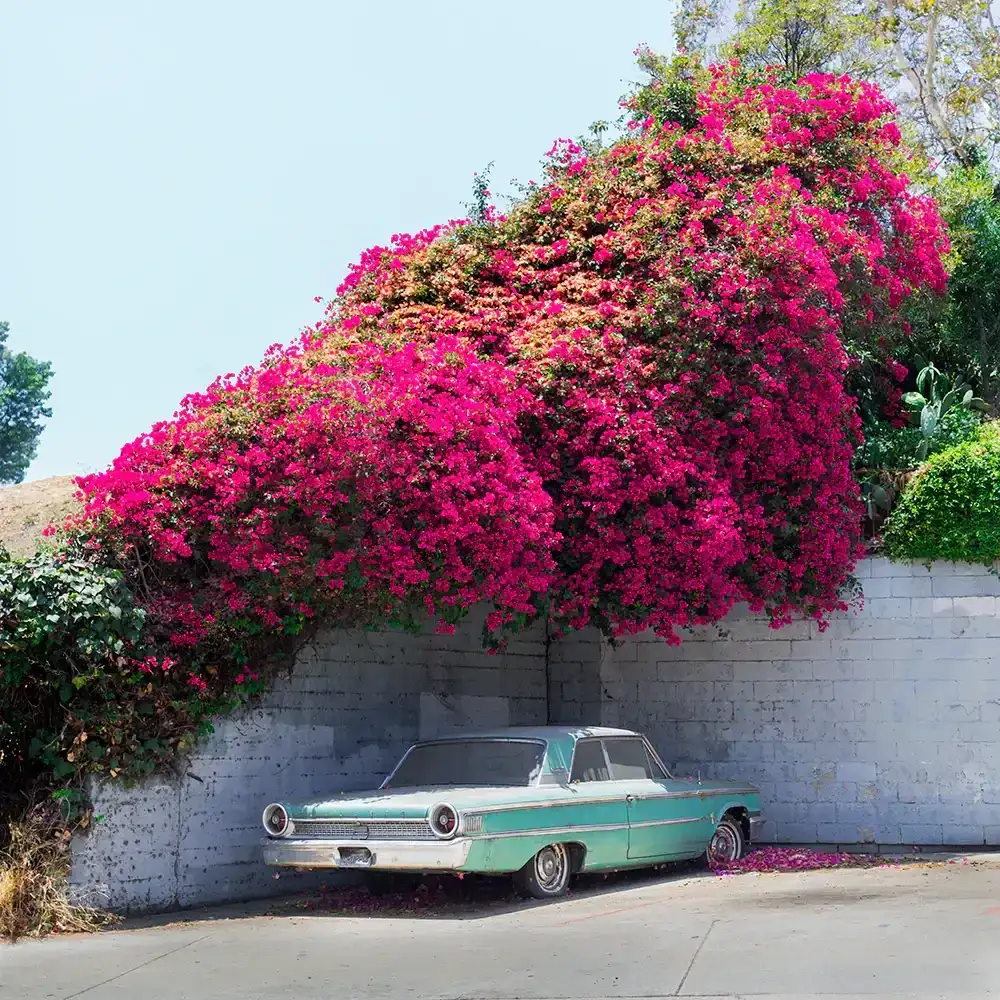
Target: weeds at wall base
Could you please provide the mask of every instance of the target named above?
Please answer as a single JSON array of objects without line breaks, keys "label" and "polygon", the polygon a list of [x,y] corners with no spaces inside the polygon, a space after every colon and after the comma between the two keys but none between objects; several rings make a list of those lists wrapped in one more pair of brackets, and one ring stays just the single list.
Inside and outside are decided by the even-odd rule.
[{"label": "weeds at wall base", "polygon": [[0,852],[0,938],[13,941],[23,937],[35,937],[58,932],[87,932],[102,929],[118,919],[115,915],[75,902],[69,882],[71,864],[70,841],[74,830],[64,823],[49,801],[32,809],[20,819],[8,823],[6,846]]}]

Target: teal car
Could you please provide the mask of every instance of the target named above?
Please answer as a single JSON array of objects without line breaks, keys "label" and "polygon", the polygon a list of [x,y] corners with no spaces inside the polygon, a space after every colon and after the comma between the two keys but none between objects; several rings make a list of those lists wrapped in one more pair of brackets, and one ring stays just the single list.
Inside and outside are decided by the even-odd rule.
[{"label": "teal car", "polygon": [[418,743],[410,748],[378,790],[300,803],[274,802],[264,809],[263,861],[272,866],[363,870],[372,873],[470,873],[513,876],[520,892],[540,899],[562,896],[574,874],[641,867],[705,856],[713,863],[736,861],[757,837],[762,821],[758,790],[746,784],[673,778],[644,736],[621,728],[539,727],[452,736]]}]

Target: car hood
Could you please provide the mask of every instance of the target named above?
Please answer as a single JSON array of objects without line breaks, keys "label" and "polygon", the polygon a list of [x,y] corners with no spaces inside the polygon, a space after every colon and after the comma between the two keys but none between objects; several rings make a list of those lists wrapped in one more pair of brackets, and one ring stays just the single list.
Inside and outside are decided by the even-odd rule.
[{"label": "car hood", "polygon": [[552,790],[533,787],[453,787],[386,789],[345,794],[298,803],[281,802],[293,819],[379,818],[394,819],[423,818],[434,804],[446,802],[458,809],[471,809],[513,803],[541,802],[553,797]]}]

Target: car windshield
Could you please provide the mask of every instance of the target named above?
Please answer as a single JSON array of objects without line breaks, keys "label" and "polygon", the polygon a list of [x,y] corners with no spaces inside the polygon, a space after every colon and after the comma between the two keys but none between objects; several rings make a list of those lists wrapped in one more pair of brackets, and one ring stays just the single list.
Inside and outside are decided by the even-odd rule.
[{"label": "car windshield", "polygon": [[527,786],[533,784],[542,769],[545,747],[541,742],[483,739],[453,740],[416,745],[408,753],[385,787],[393,788],[429,786]]}]

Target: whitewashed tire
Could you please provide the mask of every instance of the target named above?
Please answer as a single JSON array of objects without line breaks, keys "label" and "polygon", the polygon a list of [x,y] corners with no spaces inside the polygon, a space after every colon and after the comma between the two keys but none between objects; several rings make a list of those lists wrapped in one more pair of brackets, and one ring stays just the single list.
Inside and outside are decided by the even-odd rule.
[{"label": "whitewashed tire", "polygon": [[729,864],[738,860],[744,855],[746,848],[746,842],[742,828],[739,822],[731,817],[725,816],[716,828],[706,850],[705,856],[709,865]]},{"label": "whitewashed tire", "polygon": [[522,894],[538,899],[548,899],[560,897],[567,891],[570,882],[572,858],[565,844],[552,844],[541,849],[515,876],[515,885]]}]

